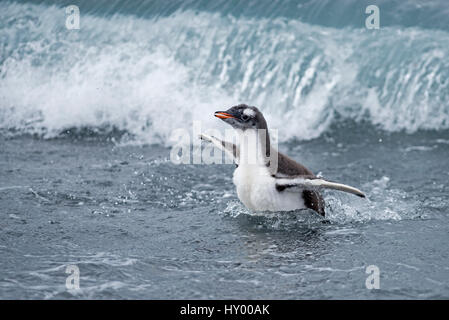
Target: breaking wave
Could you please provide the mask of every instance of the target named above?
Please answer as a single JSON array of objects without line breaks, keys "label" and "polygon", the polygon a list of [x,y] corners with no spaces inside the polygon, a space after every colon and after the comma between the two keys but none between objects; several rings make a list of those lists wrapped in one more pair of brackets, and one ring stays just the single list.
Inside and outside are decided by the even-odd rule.
[{"label": "breaking wave", "polygon": [[0,7],[0,133],[5,134],[36,134],[47,138],[57,136],[67,130],[89,128],[108,130],[124,130],[141,142],[168,144],[173,130],[180,128],[190,129],[193,120],[201,120],[204,127],[216,127],[218,122],[212,117],[213,111],[242,102],[258,106],[264,112],[271,127],[279,129],[280,142],[292,137],[303,139],[318,137],[334,123],[343,120],[366,121],[382,130],[414,132],[422,129],[439,130],[449,128],[449,34],[444,25],[431,28],[431,19],[411,28],[408,22],[399,27],[390,23],[378,30],[369,30],[351,23],[342,25],[319,23],[306,14],[299,19],[281,13],[269,16],[255,13],[237,14],[227,6],[222,12],[188,7],[173,8],[156,1],[160,15],[139,15],[132,11],[100,14],[91,8],[81,12],[81,30],[66,30],[65,25],[65,9],[49,3],[36,4],[3,2]]}]

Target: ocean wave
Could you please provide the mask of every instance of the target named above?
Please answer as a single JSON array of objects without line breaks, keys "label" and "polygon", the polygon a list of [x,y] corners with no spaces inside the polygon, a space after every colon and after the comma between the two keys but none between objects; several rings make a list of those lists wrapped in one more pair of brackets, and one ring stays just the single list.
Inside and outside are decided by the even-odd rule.
[{"label": "ocean wave", "polygon": [[81,13],[81,30],[66,30],[64,8],[53,6],[3,2],[0,13],[0,132],[12,134],[36,134],[46,138],[58,136],[69,128],[103,128],[128,132],[139,142],[170,144],[170,138],[174,130],[181,128],[190,130],[194,120],[201,121],[204,129],[218,127],[212,112],[243,102],[258,106],[264,112],[271,127],[279,130],[279,140],[284,141],[290,138],[307,139],[318,137],[337,121],[348,119],[366,121],[384,130],[414,132],[421,129],[449,129],[449,61],[449,35],[446,31],[417,28],[384,27],[377,31],[358,28],[331,28],[282,17],[271,18],[235,16],[203,11],[181,10],[162,16],[145,18],[122,14],[103,16]]},{"label": "ocean wave", "polygon": [[[337,1],[329,0],[260,0],[256,1],[222,0],[209,1],[193,0],[139,0],[123,0],[119,1],[103,0],[77,0],[76,2],[83,12],[99,16],[106,17],[119,13],[143,18],[166,17],[176,12],[186,10],[218,13],[225,16],[230,15],[236,17],[279,18],[298,19],[307,23],[336,28],[364,26],[366,16],[365,11],[367,6],[375,4],[380,8],[382,26],[416,26],[424,28],[449,30],[449,8],[447,0],[396,0],[341,0]],[[60,0],[32,0],[32,2],[48,5],[60,5]]]}]

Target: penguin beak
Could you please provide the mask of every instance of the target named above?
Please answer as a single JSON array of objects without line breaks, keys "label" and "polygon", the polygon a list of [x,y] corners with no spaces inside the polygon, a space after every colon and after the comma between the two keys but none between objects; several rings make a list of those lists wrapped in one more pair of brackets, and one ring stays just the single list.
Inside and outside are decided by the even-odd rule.
[{"label": "penguin beak", "polygon": [[218,111],[214,113],[214,116],[221,119],[234,118],[235,118],[234,116],[226,112],[220,111]]}]

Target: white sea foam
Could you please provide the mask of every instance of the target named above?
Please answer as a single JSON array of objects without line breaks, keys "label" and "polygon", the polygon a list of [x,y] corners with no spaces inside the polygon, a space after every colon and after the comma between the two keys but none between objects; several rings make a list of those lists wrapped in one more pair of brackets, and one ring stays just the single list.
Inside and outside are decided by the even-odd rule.
[{"label": "white sea foam", "polygon": [[171,133],[178,128],[190,128],[193,120],[202,121],[204,129],[222,126],[212,112],[243,102],[260,107],[266,115],[270,127],[279,129],[280,142],[292,137],[303,139],[315,138],[328,129],[337,114],[357,121],[364,119],[388,131],[449,128],[449,84],[446,80],[449,76],[449,34],[445,31],[385,28],[374,34],[363,29],[335,29],[301,23],[296,20],[234,17],[204,12],[184,11],[155,19],[145,19],[122,15],[115,15],[107,18],[86,14],[82,15],[81,30],[67,30],[61,17],[61,7],[26,4],[2,3],[0,14],[0,131],[36,133],[52,138],[67,128],[97,127],[114,127],[134,135],[139,142],[170,144]]}]

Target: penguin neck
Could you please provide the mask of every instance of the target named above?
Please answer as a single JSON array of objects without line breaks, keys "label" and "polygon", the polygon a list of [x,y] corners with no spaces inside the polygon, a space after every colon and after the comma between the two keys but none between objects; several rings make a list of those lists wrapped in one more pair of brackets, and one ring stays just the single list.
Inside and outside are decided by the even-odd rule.
[{"label": "penguin neck", "polygon": [[264,129],[248,129],[244,130],[238,130],[239,141],[240,159],[240,164],[247,165],[253,165],[266,166],[269,161],[270,149],[270,139],[269,135],[268,130]]}]

